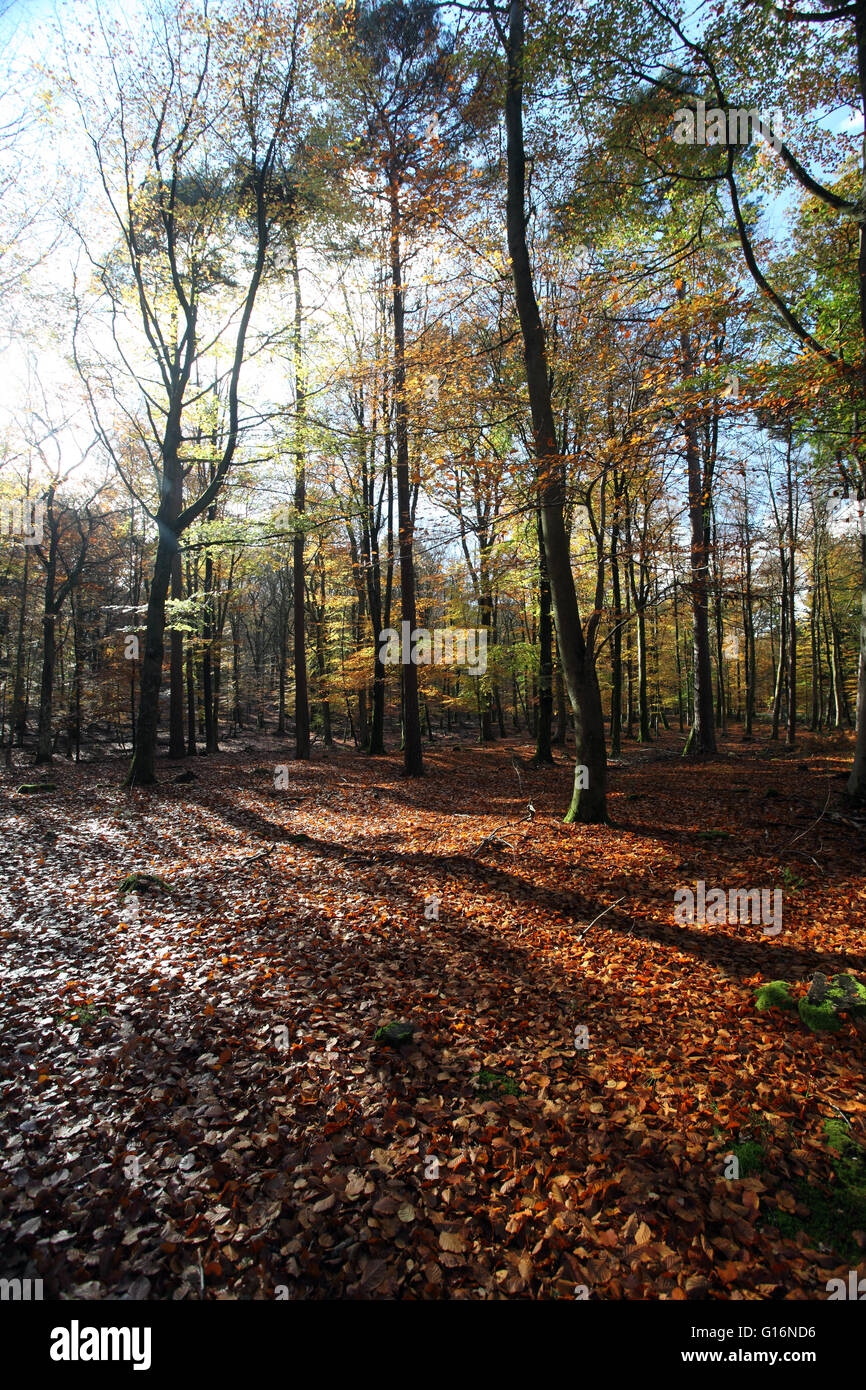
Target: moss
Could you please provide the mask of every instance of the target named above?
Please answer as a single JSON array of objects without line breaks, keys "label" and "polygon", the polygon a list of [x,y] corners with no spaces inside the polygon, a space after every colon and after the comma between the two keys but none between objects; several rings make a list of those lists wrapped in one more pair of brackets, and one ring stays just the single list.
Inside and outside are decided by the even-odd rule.
[{"label": "moss", "polygon": [[836,1008],[844,1011],[855,1017],[866,1013],[866,988],[853,976],[842,974],[838,974],[830,978],[828,985],[827,998]]},{"label": "moss", "polygon": [[502,1094],[517,1096],[520,1092],[519,1083],[512,1078],[482,1068],[475,1078],[474,1082],[477,1093],[483,1099],[493,1099]]},{"label": "moss", "polygon": [[805,1231],[811,1242],[855,1263],[860,1259],[862,1253],[852,1238],[852,1232],[866,1229],[866,1152],[851,1136],[849,1129],[841,1120],[831,1119],[824,1122],[824,1137],[828,1147],[838,1155],[834,1161],[834,1179],[829,1185],[820,1185],[803,1178],[794,1185],[798,1203],[807,1209],[806,1217],[777,1209],[767,1219],[786,1236],[794,1239],[799,1231]]},{"label": "moss", "polygon": [[831,1004],[825,1003],[818,1005],[810,1004],[804,995],[799,1001],[798,1010],[801,1021],[813,1032],[838,1032],[842,1027],[842,1021]]},{"label": "moss", "polygon": [[839,1119],[829,1119],[824,1122],[823,1131],[829,1147],[844,1155],[860,1148],[853,1139],[851,1135],[849,1126],[843,1121]]},{"label": "moss", "polygon": [[732,1147],[729,1152],[738,1160],[740,1177],[744,1178],[761,1171],[765,1165],[766,1153],[763,1145],[754,1140],[746,1140]]},{"label": "moss", "polygon": [[158,876],[146,873],[140,873],[136,872],[126,877],[119,885],[119,894],[122,896],[128,893],[135,893],[156,888],[166,892],[172,892],[170,884]]},{"label": "moss", "polygon": [[406,1022],[394,1022],[377,1028],[374,1036],[374,1040],[393,1046],[400,1046],[412,1041],[414,1034],[414,1025]]},{"label": "moss", "polygon": [[777,979],[759,987],[756,993],[756,1007],[758,1011],[765,1011],[773,1007],[777,1007],[786,1010],[797,1010],[797,1003],[790,993],[788,983]]}]

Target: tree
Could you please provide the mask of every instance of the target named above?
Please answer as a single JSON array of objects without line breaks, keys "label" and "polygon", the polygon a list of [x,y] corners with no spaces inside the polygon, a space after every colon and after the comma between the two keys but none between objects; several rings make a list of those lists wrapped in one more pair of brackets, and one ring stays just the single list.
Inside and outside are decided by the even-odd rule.
[{"label": "tree", "polygon": [[[241,437],[239,389],[255,302],[263,279],[274,218],[276,161],[292,112],[303,19],[302,9],[286,10],[269,0],[255,0],[218,20],[186,3],[150,17],[143,46],[127,35],[124,45],[99,22],[113,82],[112,103],[94,110],[94,100],[78,92],[79,107],[104,194],[120,233],[120,253],[96,261],[96,275],[111,310],[111,327],[119,361],[129,362],[121,331],[133,303],[157,382],[153,388],[139,377],[145,422],[138,426],[155,474],[159,502],[151,513],[159,534],[149,595],[135,748],[128,778],[129,785],[155,782],[155,758],[168,590],[181,536],[214,502],[232,466]],[[219,343],[230,359],[222,377],[229,411],[224,440],[208,485],[184,503],[183,488],[193,460],[187,453],[189,411],[197,398],[196,377],[201,359]],[[131,492],[78,342],[84,315],[79,306],[76,359],[101,436]],[[238,303],[221,319],[223,294],[238,282],[242,285]],[[124,46],[132,61],[120,66]]]},{"label": "tree", "polygon": [[505,21],[492,0],[487,5],[506,58],[505,120],[507,155],[507,236],[518,313],[523,340],[526,377],[532,420],[534,450],[538,468],[541,522],[561,663],[575,722],[577,763],[573,798],[565,820],[594,823],[606,821],[606,759],[603,711],[595,667],[586,645],[579,612],[564,514],[565,495],[564,474],[553,413],[544,329],[535,293],[526,230],[526,156],[523,133],[523,103],[525,48],[525,0],[510,0]]}]

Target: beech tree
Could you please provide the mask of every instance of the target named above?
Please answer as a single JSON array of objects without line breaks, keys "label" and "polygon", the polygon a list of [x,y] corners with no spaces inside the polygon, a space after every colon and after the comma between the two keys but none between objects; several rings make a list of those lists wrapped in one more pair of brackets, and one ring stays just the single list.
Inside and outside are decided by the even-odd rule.
[{"label": "beech tree", "polygon": [[[106,95],[101,101],[80,89],[70,76],[104,196],[120,235],[119,247],[89,255],[107,309],[118,364],[131,368],[129,339],[134,311],[155,380],[131,370],[141,398],[137,409],[123,396],[116,380],[102,384],[135,428],[152,464],[157,501],[149,510],[159,534],[149,593],[135,746],[128,783],[153,783],[163,661],[166,602],[182,534],[208,510],[225,482],[241,440],[240,385],[256,299],[265,274],[267,253],[280,199],[273,172],[292,116],[305,13],[263,0],[253,0],[214,20],[206,8],[181,1],[149,15],[142,34],[118,36],[100,19],[99,34],[106,47]],[[227,428],[208,484],[194,498],[183,498],[192,463],[188,418],[200,395],[199,379],[206,358],[219,349],[229,361],[218,373],[227,402]],[[75,353],[100,436],[133,495],[136,491],[118,453],[83,340],[88,317],[79,298]]]},{"label": "beech tree", "polygon": [[565,820],[592,823],[607,819],[606,792],[607,776],[604,719],[596,669],[585,640],[572,568],[568,533],[565,524],[565,479],[552,405],[545,332],[535,292],[526,229],[526,153],[523,134],[523,107],[525,52],[525,0],[511,0],[506,13],[488,0],[492,21],[505,54],[506,66],[505,116],[507,159],[507,237],[518,313],[523,340],[526,377],[532,420],[534,449],[538,470],[541,525],[561,662],[575,724],[577,762],[573,795]]}]

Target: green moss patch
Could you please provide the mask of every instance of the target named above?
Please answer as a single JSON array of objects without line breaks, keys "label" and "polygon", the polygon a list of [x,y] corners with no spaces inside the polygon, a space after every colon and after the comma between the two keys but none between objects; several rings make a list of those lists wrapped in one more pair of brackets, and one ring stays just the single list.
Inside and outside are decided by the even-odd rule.
[{"label": "green moss patch", "polygon": [[151,891],[155,889],[169,893],[173,890],[168,882],[156,875],[136,872],[127,876],[119,886],[119,894],[123,896],[128,893],[134,893]]},{"label": "green moss patch", "polygon": [[758,1011],[762,1012],[774,1007],[793,1011],[797,1009],[797,1001],[791,996],[788,983],[776,980],[761,986],[756,993],[756,1007]]},{"label": "green moss patch", "polygon": [[806,998],[802,997],[798,1004],[798,1012],[801,1020],[812,1032],[838,1032],[842,1027],[842,1021],[835,1009],[828,1003],[817,1005],[810,1004]]},{"label": "green moss patch", "polygon": [[833,1181],[825,1186],[804,1178],[797,1182],[794,1189],[798,1204],[807,1209],[807,1215],[776,1209],[769,1214],[768,1219],[782,1234],[792,1239],[801,1231],[805,1232],[813,1246],[828,1249],[842,1258],[856,1263],[863,1255],[853,1238],[853,1232],[866,1230],[866,1152],[851,1136],[847,1126],[840,1120],[825,1120],[824,1135],[828,1147],[835,1154]]},{"label": "green moss patch", "polygon": [[474,1079],[474,1085],[478,1096],[482,1099],[495,1099],[504,1094],[514,1096],[520,1095],[520,1087],[518,1082],[513,1078],[482,1068]]},{"label": "green moss patch", "polygon": [[734,1146],[728,1151],[738,1160],[740,1178],[744,1178],[760,1172],[763,1168],[766,1160],[766,1152],[762,1144],[755,1140],[746,1140]]},{"label": "green moss patch", "polygon": [[788,982],[780,980],[769,982],[759,987],[755,995],[756,1008],[760,1013],[773,1008],[797,1012],[802,1023],[815,1033],[837,1033],[842,1028],[845,1016],[852,1018],[866,1015],[866,988],[851,975],[838,974],[828,978],[821,972],[815,972],[807,993],[796,996],[791,993],[791,987]]}]

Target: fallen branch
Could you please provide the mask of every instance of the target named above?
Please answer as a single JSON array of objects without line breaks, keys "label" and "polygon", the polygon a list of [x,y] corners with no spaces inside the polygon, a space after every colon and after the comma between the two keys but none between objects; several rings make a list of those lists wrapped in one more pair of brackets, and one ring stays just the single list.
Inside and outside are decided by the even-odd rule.
[{"label": "fallen branch", "polygon": [[[510,825],[519,824],[532,821],[536,813],[533,805],[530,801],[527,808],[527,813],[516,822],[512,822],[506,821],[494,828],[478,845],[471,853],[475,857],[486,844],[490,842],[496,838],[499,831],[504,829]],[[508,848],[513,848],[509,844]]]},{"label": "fallen branch", "polygon": [[227,865],[221,872],[222,875],[243,870],[256,861],[266,858],[273,854],[276,844],[271,844],[264,849],[249,856],[241,860]]},{"label": "fallen branch", "polygon": [[625,894],[622,897],[605,909],[592,920],[583,931],[577,934],[578,941],[583,938],[591,928],[597,922],[620,903],[625,900]]},{"label": "fallen branch", "polygon": [[825,815],[829,804],[832,793],[832,783],[829,784],[828,791],[828,796],[822,811],[816,820],[795,836],[783,850],[782,853],[787,853],[793,845],[815,827]]}]

